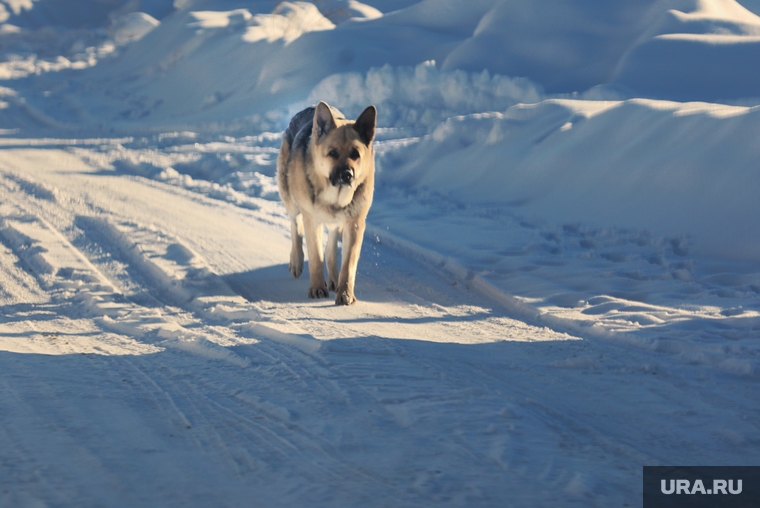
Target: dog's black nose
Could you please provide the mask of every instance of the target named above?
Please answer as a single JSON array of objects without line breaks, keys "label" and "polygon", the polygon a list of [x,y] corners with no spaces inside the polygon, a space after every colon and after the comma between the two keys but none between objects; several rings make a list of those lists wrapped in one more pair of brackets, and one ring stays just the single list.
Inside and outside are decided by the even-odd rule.
[{"label": "dog's black nose", "polygon": [[333,186],[350,185],[354,178],[354,174],[353,170],[349,167],[346,167],[335,170],[330,177],[330,182]]},{"label": "dog's black nose", "polygon": [[343,170],[340,174],[340,183],[343,184],[349,184],[352,182],[354,175],[353,176],[353,171],[349,168]]}]

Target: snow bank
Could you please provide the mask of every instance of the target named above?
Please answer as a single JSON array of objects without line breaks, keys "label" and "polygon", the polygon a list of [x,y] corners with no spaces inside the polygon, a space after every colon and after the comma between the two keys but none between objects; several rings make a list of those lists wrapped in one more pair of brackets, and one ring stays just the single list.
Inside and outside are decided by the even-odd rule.
[{"label": "snow bank", "polygon": [[581,222],[642,228],[662,234],[689,234],[696,250],[727,257],[738,257],[760,260],[760,238],[756,233],[760,209],[756,194],[760,184],[757,162],[760,158],[760,147],[754,138],[760,130],[760,109],[691,103],[686,104],[638,99],[620,102],[548,100],[536,105],[517,105],[505,111],[450,118],[417,144],[384,153],[381,163],[383,177],[411,186],[432,188],[465,203],[498,203],[512,206],[517,213],[540,217],[559,223]]},{"label": "snow bank", "polygon": [[[543,84],[549,92],[564,92],[581,91],[609,80],[621,56],[646,28],[652,11],[663,8],[663,2],[653,0],[631,3],[620,3],[603,0],[538,0],[529,3],[513,1],[489,3],[489,9],[482,17],[469,38],[450,52],[442,63],[445,70],[460,69],[476,71],[486,68],[496,73],[512,76],[524,76]],[[463,10],[459,2],[450,2]]]},{"label": "snow bank", "polygon": [[[534,2],[437,0],[394,2],[387,5],[401,9],[383,14],[376,7],[355,1],[322,3],[323,12],[308,2],[256,2],[249,4],[215,1],[177,2],[180,10],[167,17],[166,1],[151,7],[148,2],[117,2],[107,5],[91,0],[63,4],[62,0],[44,0],[4,13],[9,23],[36,20],[34,25],[103,26],[127,13],[137,20],[136,4],[142,12],[164,21],[155,36],[135,45],[102,70],[113,79],[103,83],[98,72],[81,78],[104,87],[140,76],[134,87],[169,104],[177,90],[190,79],[188,66],[194,70],[198,94],[183,97],[184,110],[165,108],[170,116],[197,112],[193,107],[217,91],[231,99],[217,111],[217,119],[264,113],[273,107],[301,99],[323,79],[335,73],[363,72],[386,65],[411,67],[433,59],[442,71],[488,72],[493,75],[529,78],[551,93],[579,92],[608,83],[654,98],[715,101],[756,96],[760,18],[733,0],[649,0],[632,4],[614,4],[601,0],[538,0]],[[212,90],[198,74],[213,76],[219,90]],[[149,77],[160,69],[163,86],[157,87]]]},{"label": "snow bank", "polygon": [[143,12],[155,18],[160,19],[170,14],[174,9],[173,0],[17,0],[1,0],[0,5],[0,22],[6,22],[30,30],[53,27],[71,29],[93,29],[107,26],[112,18],[135,12]]},{"label": "snow bank", "polygon": [[[628,5],[592,0],[518,2],[489,0],[399,0],[386,6],[334,1],[320,11],[311,3],[235,2],[177,1],[174,12],[157,23],[135,13],[129,15],[154,27],[140,39],[86,61],[15,55],[0,67],[9,77],[99,64],[69,75],[65,83],[39,81],[37,97],[11,91],[3,95],[14,120],[35,111],[45,113],[45,125],[102,125],[110,128],[231,132],[244,136],[283,129],[292,112],[323,99],[353,117],[370,103],[380,108],[378,156],[384,179],[405,185],[428,187],[466,203],[497,203],[556,222],[588,221],[595,224],[638,227],[672,236],[691,235],[695,247],[718,254],[757,259],[759,245],[750,228],[758,213],[751,191],[758,188],[756,142],[749,133],[758,131],[757,108],[668,103],[661,100],[627,100],[633,97],[724,99],[752,105],[760,75],[760,19],[733,0],[650,0]],[[236,202],[244,194],[271,198],[272,153],[253,154],[241,163],[255,178],[228,179],[230,174],[245,174],[211,153],[186,164],[155,165],[170,180],[185,176],[220,184]],[[127,4],[114,5],[111,18]]]},{"label": "snow bank", "polygon": [[574,0],[570,1],[542,0],[531,2],[475,2],[473,6],[452,0],[438,3],[422,2],[404,13],[404,21],[454,32],[458,30],[465,32],[473,25],[473,16],[478,19],[468,38],[453,48],[441,62],[443,70],[461,69],[474,72],[486,69],[493,73],[511,76],[524,76],[543,85],[548,92],[563,93],[585,90],[601,84],[612,82],[651,97],[684,100],[707,100],[730,99],[757,95],[756,86],[760,61],[757,36],[760,18],[732,0],[674,0],[627,3],[611,3],[604,0]]},{"label": "snow bank", "polygon": [[737,3],[726,0],[698,0],[681,3],[687,8],[672,9],[660,14],[658,19],[620,61],[613,80],[647,96],[681,100],[721,100],[760,96],[757,85],[760,80],[760,18]]},{"label": "snow bank", "polygon": [[121,45],[136,41],[141,39],[161,23],[153,17],[143,12],[133,12],[113,19],[110,33],[114,41],[117,45]]},{"label": "snow bank", "polygon": [[[121,39],[133,41],[105,59],[91,42],[73,43],[93,51],[67,55],[74,68],[94,67],[72,75],[69,84],[55,88],[58,93],[76,97],[83,110],[82,117],[68,120],[81,125],[83,121],[182,128],[192,123],[220,124],[240,121],[261,129],[282,128],[289,107],[304,104],[311,91],[335,97],[338,108],[356,99],[339,94],[364,94],[371,101],[383,100],[392,126],[400,122],[429,125],[450,115],[502,110],[511,105],[503,100],[505,94],[516,101],[533,102],[536,97],[522,96],[531,87],[553,93],[574,93],[604,86],[628,97],[745,101],[757,94],[760,19],[732,0],[650,0],[632,5],[604,2],[540,0],[527,4],[519,2],[442,0],[392,3],[401,9],[383,14],[372,5],[336,1],[322,5],[324,12],[307,2],[257,2],[249,4],[210,0],[178,3],[179,8],[148,33],[131,30]],[[426,89],[411,82],[414,91],[398,92],[416,78],[372,69],[416,67],[432,60],[441,76],[424,78],[431,82],[437,80],[450,90],[426,95]],[[457,94],[471,105],[463,109],[449,103]],[[131,16],[147,29],[146,19],[132,11]],[[118,19],[126,4],[111,12],[109,19]],[[12,58],[25,63],[29,57],[20,51]],[[17,64],[6,72],[27,75]],[[400,110],[417,110],[405,120]],[[34,67],[41,57],[20,67]],[[475,97],[461,94],[475,89]],[[503,87],[522,89],[504,92]],[[431,69],[414,71],[433,74]],[[50,68],[67,68],[57,63]]]},{"label": "snow bank", "polygon": [[315,5],[305,2],[281,2],[272,14],[261,14],[254,16],[243,37],[243,41],[250,42],[266,41],[271,42],[281,39],[288,44],[306,33],[314,31],[330,30],[336,27],[330,20],[323,16]]}]

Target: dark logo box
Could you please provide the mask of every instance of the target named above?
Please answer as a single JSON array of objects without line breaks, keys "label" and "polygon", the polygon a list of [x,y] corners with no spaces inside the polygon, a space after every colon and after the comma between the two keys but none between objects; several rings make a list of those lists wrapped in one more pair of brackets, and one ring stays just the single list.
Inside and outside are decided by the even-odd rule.
[{"label": "dark logo box", "polygon": [[643,473],[643,508],[760,508],[760,466],[645,466]]}]

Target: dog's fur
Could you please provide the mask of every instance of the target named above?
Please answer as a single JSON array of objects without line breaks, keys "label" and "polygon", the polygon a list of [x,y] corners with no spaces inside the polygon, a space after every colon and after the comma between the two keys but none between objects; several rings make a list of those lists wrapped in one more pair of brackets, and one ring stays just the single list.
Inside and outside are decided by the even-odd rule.
[{"label": "dog's fur", "polygon": [[[294,116],[284,134],[277,164],[278,184],[280,195],[291,220],[292,244],[289,268],[292,275],[297,278],[302,274],[304,261],[303,236],[305,232],[309,258],[310,298],[329,298],[329,291],[336,291],[336,305],[349,305],[355,303],[354,286],[367,215],[372,202],[374,189],[374,158],[373,143],[377,112],[374,106],[367,107],[355,121],[346,120],[338,110],[321,101],[316,107],[307,108]],[[323,252],[323,225],[328,227],[326,258],[329,285],[325,282]],[[338,274],[337,235],[342,235],[342,266]]]}]

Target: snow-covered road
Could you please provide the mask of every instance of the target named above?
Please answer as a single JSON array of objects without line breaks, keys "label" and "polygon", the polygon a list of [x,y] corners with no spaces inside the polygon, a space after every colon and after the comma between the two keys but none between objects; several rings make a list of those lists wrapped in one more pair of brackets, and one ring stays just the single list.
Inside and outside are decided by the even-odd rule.
[{"label": "snow-covered road", "polygon": [[[0,506],[636,506],[640,504],[642,464],[753,464],[760,455],[756,375],[696,361],[667,349],[579,333],[529,317],[481,290],[434,261],[373,234],[366,239],[357,282],[358,304],[348,308],[306,298],[307,280],[292,280],[286,266],[289,245],[287,221],[279,203],[253,197],[242,206],[182,187],[94,165],[91,152],[8,141],[0,159],[0,307]],[[93,140],[99,151],[120,141]],[[435,220],[422,204],[413,210]]]},{"label": "snow-covered road", "polygon": [[[644,465],[760,465],[760,175],[759,0],[648,0],[631,5],[604,1],[328,0],[305,2],[256,0],[0,0],[0,507],[438,507],[641,507]],[[274,178],[281,135],[293,113],[324,100],[354,118],[371,103],[377,107],[377,186],[358,272],[355,307],[307,299],[308,281],[288,275],[289,227]]]}]

